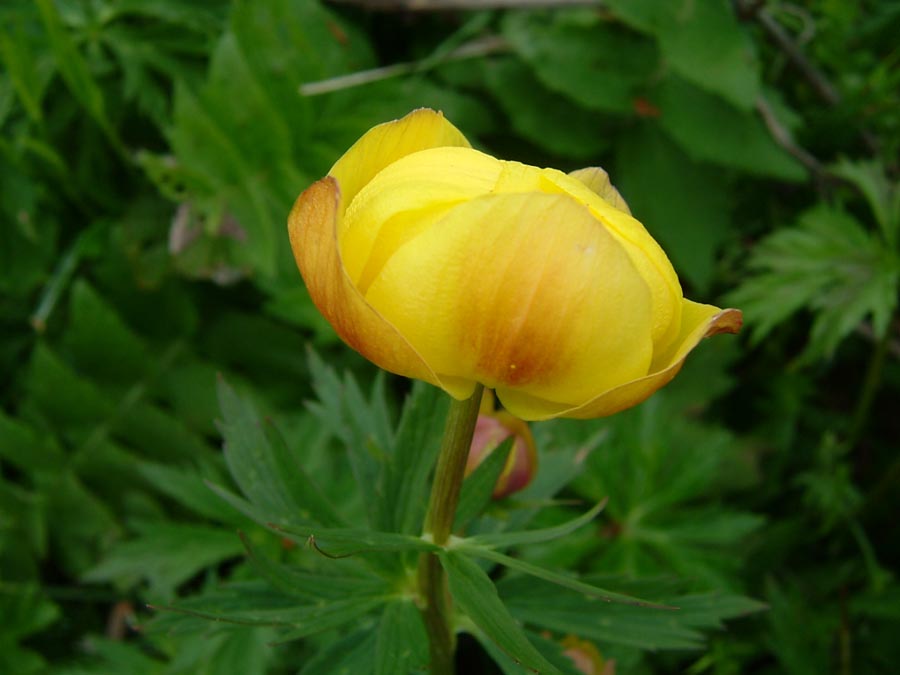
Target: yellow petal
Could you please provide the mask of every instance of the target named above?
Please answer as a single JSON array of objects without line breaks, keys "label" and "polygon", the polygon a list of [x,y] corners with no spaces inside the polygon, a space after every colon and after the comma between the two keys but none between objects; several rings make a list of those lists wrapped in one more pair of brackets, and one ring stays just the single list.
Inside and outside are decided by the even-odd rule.
[{"label": "yellow petal", "polygon": [[616,188],[612,184],[608,174],[605,170],[599,167],[589,167],[582,169],[570,172],[569,176],[578,180],[612,206],[629,215],[632,215],[629,207],[624,199]]},{"label": "yellow petal", "polygon": [[647,286],[616,239],[594,219],[589,210],[567,195],[529,194],[491,194],[460,204],[433,226],[398,248],[369,287],[366,300],[397,328],[441,379],[447,376],[480,381],[500,394],[509,388],[576,406],[596,393],[647,374],[652,358],[650,299]]},{"label": "yellow petal", "polygon": [[340,192],[335,178],[327,177],[315,183],[297,198],[289,216],[288,224],[291,246],[297,263],[315,305],[347,344],[380,367],[403,376],[424,380],[444,388],[458,398],[466,398],[474,390],[474,383],[455,380],[444,382],[440,380],[402,334],[365,301],[344,271],[337,242],[337,232],[340,215]]},{"label": "yellow petal", "polygon": [[358,192],[384,168],[404,156],[428,148],[448,146],[470,147],[469,143],[460,131],[443,117],[442,113],[424,108],[413,111],[401,119],[373,127],[356,142],[335,164],[328,174],[338,180],[345,206],[349,205]]},{"label": "yellow petal", "polygon": [[669,351],[655,361],[648,375],[605,391],[578,407],[568,407],[550,400],[527,396],[515,391],[498,392],[498,396],[503,404],[511,413],[524,419],[538,420],[554,417],[565,417],[585,419],[607,416],[622,411],[643,401],[673,379],[682,366],[688,354],[702,339],[722,332],[735,333],[740,330],[742,323],[741,311],[734,309],[720,309],[716,307],[684,300],[682,330]]},{"label": "yellow petal", "polygon": [[490,156],[469,148],[441,147],[418,152],[405,156],[384,169],[361,190],[347,208],[339,237],[342,254],[348,274],[363,293],[394,251],[442,218],[450,208],[462,202],[490,192],[501,170],[501,162]]},{"label": "yellow petal", "polygon": [[587,175],[577,172],[567,175],[555,170],[547,169],[543,173],[561,189],[589,207],[594,214],[621,242],[629,254],[632,261],[650,288],[653,300],[653,339],[657,351],[664,351],[669,348],[681,329],[680,304],[683,294],[678,278],[666,254],[641,223],[624,210],[606,200],[602,192],[598,194],[592,189],[599,186],[603,190],[603,181],[592,171],[603,171],[587,169]]}]

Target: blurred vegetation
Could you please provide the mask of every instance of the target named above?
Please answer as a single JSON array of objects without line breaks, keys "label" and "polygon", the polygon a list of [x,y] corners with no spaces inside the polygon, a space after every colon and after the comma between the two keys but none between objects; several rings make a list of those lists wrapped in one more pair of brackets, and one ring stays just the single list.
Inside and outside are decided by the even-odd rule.
[{"label": "blurred vegetation", "polygon": [[[900,323],[897,312],[900,256],[900,4],[891,1],[609,0],[575,7],[490,9],[491,3],[402,3],[378,12],[362,1],[330,4],[309,0],[5,0],[0,8],[0,544],[0,672],[21,674],[392,673],[370,655],[389,629],[410,628],[401,613],[379,626],[357,602],[338,617],[295,620],[298,639],[284,645],[272,625],[231,626],[153,610],[147,605],[228,606],[225,580],[271,597],[248,550],[295,569],[330,570],[325,559],[272,534],[219,497],[241,491],[258,507],[283,508],[238,451],[221,452],[234,418],[269,419],[285,441],[259,440],[275,461],[305,468],[344,522],[363,523],[367,516],[365,448],[393,448],[408,383],[381,375],[340,343],[309,302],[286,242],[285,217],[295,197],[368,128],[424,105],[442,110],[476,145],[498,156],[562,169],[601,164],[672,259],[689,297],[745,309],[746,334],[702,346],[673,385],[636,409],[607,420],[535,424],[543,471],[530,494],[491,505],[481,522],[558,525],[608,495],[608,508],[595,522],[562,539],[518,551],[519,560],[579,572],[603,585],[654,599],[678,598],[685,612],[672,621],[619,605],[599,622],[578,593],[547,610],[560,591],[509,572],[498,574],[500,594],[548,659],[566,634],[588,637],[621,673],[894,673],[900,659],[897,513],[900,506]],[[460,643],[465,672],[523,672],[481,638]],[[326,603],[367,578],[349,562]],[[217,373],[236,389],[217,406]],[[416,387],[411,405],[436,406]]]}]

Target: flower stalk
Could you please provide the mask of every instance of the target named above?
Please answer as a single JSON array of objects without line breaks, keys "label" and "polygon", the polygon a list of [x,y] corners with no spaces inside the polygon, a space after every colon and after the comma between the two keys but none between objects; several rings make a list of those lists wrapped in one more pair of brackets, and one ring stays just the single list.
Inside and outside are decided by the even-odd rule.
[{"label": "flower stalk", "polygon": [[[447,542],[451,533],[483,391],[483,386],[479,384],[471,397],[462,401],[453,400],[447,418],[424,526],[424,535],[441,547]],[[422,615],[429,638],[431,669],[432,675],[454,675],[454,662],[455,638],[450,619],[450,605],[445,574],[437,556],[429,553],[420,555],[418,569],[418,583]]]}]

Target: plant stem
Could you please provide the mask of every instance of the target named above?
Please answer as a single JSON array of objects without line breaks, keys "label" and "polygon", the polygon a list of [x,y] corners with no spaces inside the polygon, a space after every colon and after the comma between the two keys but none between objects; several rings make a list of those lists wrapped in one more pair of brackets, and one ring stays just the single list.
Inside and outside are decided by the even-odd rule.
[{"label": "plant stem", "polygon": [[[433,481],[423,535],[429,536],[435,544],[442,545],[446,543],[451,533],[469,452],[483,392],[483,386],[479,384],[471,397],[463,401],[453,400],[446,421],[442,443]],[[454,662],[455,638],[449,617],[450,603],[446,586],[445,574],[437,556],[433,554],[422,554],[419,559],[418,582],[422,615],[429,638],[431,669],[432,675],[454,675]]]}]

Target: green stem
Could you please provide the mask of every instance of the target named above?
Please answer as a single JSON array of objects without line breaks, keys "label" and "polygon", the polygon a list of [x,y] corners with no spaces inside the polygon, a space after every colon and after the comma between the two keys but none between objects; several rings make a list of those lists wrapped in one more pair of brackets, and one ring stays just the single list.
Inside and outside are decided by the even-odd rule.
[{"label": "green stem", "polygon": [[[446,543],[451,533],[483,390],[483,385],[478,385],[470,398],[463,401],[453,400],[446,421],[442,443],[433,482],[423,535],[431,538],[435,544],[442,545]],[[445,574],[437,556],[433,554],[421,554],[418,569],[418,584],[422,607],[421,611],[429,638],[431,667],[431,675],[454,675],[454,664],[455,637],[450,620],[450,603],[446,586]]]}]

